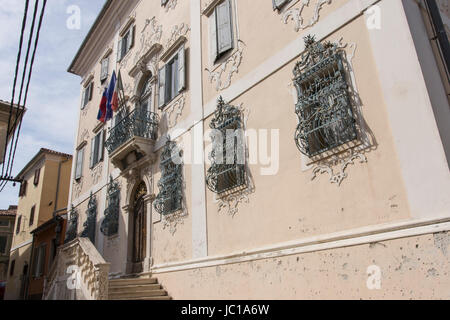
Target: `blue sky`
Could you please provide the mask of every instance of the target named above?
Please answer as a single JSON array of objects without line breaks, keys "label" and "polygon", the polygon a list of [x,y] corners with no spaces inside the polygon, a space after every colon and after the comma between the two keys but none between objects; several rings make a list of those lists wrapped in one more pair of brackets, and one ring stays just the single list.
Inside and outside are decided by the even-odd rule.
[{"label": "blue sky", "polygon": [[[72,154],[78,113],[80,88],[80,78],[66,71],[94,20],[104,4],[104,0],[48,0],[39,40],[27,102],[27,110],[23,122],[17,149],[13,172],[14,177],[24,167],[41,148],[47,148],[67,153]],[[25,0],[1,0],[0,5],[0,80],[0,100],[11,101],[12,86]],[[11,204],[18,204],[18,185],[13,188],[11,182],[0,194],[0,209],[6,208]],[[80,7],[81,17],[80,29],[68,29],[66,23],[70,16],[67,10],[72,4]],[[29,23],[34,7],[34,1],[30,1],[29,16]]]}]

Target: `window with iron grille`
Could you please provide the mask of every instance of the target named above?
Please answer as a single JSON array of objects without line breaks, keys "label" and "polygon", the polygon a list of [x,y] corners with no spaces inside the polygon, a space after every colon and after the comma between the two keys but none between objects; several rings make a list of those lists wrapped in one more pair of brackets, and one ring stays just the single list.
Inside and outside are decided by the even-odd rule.
[{"label": "window with iron grille", "polygon": [[309,157],[313,157],[357,139],[357,132],[348,92],[348,86],[346,80],[342,53],[335,44],[316,42],[313,36],[307,36],[305,40],[306,50],[302,55],[301,59],[294,68],[294,82],[298,95],[298,100],[295,110],[299,122],[295,135],[295,141],[300,151]]},{"label": "window with iron grille", "polygon": [[243,128],[241,111],[234,106],[227,104],[220,96],[215,113],[210,125],[213,130],[211,135],[212,141],[212,150],[210,154],[211,166],[208,170],[206,179],[208,188],[212,191],[220,195],[240,190],[240,188],[247,186],[247,181],[245,167],[245,152]]},{"label": "window with iron grille", "polygon": [[113,180],[112,176],[110,176],[110,182],[107,189],[107,206],[104,212],[104,218],[101,224],[100,231],[106,236],[110,236],[114,235],[118,233],[119,221],[120,199],[120,190],[119,183]]},{"label": "window with iron grille", "polygon": [[181,152],[178,148],[176,143],[168,139],[164,148],[161,154],[160,161],[161,177],[158,183],[158,186],[160,191],[155,200],[154,207],[157,212],[163,215],[167,215],[178,211],[182,209],[183,192],[182,189],[183,185]]},{"label": "window with iron grille", "polygon": [[87,218],[83,225],[84,228],[80,236],[82,237],[89,238],[92,243],[95,244],[96,228],[97,206],[97,202],[96,198],[93,194],[92,192],[91,192],[86,213]]}]

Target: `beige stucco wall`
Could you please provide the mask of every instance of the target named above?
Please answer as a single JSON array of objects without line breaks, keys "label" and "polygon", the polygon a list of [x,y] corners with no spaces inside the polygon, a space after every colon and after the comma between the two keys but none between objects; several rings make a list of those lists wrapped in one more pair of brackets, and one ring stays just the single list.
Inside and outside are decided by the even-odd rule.
[{"label": "beige stucco wall", "polygon": [[[434,234],[430,231],[406,237],[402,233],[389,235],[389,239],[376,244],[353,244],[349,246],[313,250],[300,254],[252,258],[251,262],[224,258],[230,255],[244,255],[248,251],[259,250],[268,255],[278,255],[276,247],[282,243],[288,243],[287,247],[301,247],[310,237],[329,237],[336,232],[342,232],[350,239],[356,238],[354,231],[362,227],[369,236],[378,228],[401,223],[424,225],[437,223],[437,212],[419,214],[417,208],[411,208],[412,180],[405,181],[405,176],[417,174],[410,170],[399,132],[407,128],[396,113],[403,105],[393,104],[389,95],[393,89],[396,97],[405,96],[405,102],[412,92],[427,93],[420,79],[412,79],[408,87],[386,88],[385,78],[397,76],[407,64],[399,66],[391,74],[380,61],[380,42],[374,41],[376,30],[368,30],[362,11],[377,1],[366,1],[355,9],[355,0],[325,2],[320,8],[318,18],[311,26],[296,32],[292,19],[283,24],[282,16],[289,7],[280,13],[273,11],[270,2],[255,9],[253,1],[233,1],[233,8],[238,4],[235,23],[236,39],[244,42],[241,62],[231,77],[231,86],[217,92],[216,84],[208,79],[209,57],[209,30],[208,17],[195,13],[195,8],[204,9],[206,1],[178,1],[175,9],[162,9],[159,2],[140,1],[136,8],[129,7],[115,30],[111,32],[108,44],[93,53],[95,62],[82,78],[94,75],[94,93],[92,101],[80,113],[77,146],[86,141],[83,177],[79,183],[73,180],[70,200],[80,215],[78,231],[86,219],[87,203],[92,191],[98,203],[96,247],[106,260],[111,263],[111,274],[122,275],[126,273],[130,236],[128,231],[132,206],[133,189],[143,180],[150,196],[159,193],[157,185],[160,178],[159,159],[166,133],[171,133],[186,153],[195,127],[207,132],[216,98],[221,93],[235,106],[242,106],[247,117],[246,130],[269,129],[279,131],[279,168],[275,175],[262,175],[260,170],[267,165],[249,165],[254,191],[248,195],[248,202],[239,202],[235,216],[227,215],[227,208],[221,209],[212,192],[207,189],[199,172],[205,175],[209,165],[185,163],[183,169],[186,216],[179,220],[174,234],[148,201],[146,209],[150,225],[148,244],[152,263],[146,271],[153,271],[174,298],[350,298],[448,298],[448,257],[444,248],[448,245],[448,234]],[[110,163],[106,150],[104,161],[91,170],[89,166],[90,143],[98,124],[96,117],[102,92],[99,79],[100,61],[107,49],[111,48],[110,75],[113,68],[121,69],[127,95],[131,97],[140,90],[140,76],[132,77],[128,72],[135,67],[135,57],[140,57],[141,34],[146,20],[154,17],[162,29],[161,45],[163,54],[174,27],[184,23],[194,27],[186,35],[186,89],[183,93],[185,101],[174,127],[168,128],[163,112],[176,106],[177,98],[162,111],[155,108],[162,120],[156,148],[156,162],[143,169],[136,177],[127,170],[121,172]],[[328,173],[320,174],[312,181],[314,163],[308,167],[307,159],[296,148],[293,137],[297,123],[292,92],[292,71],[301,52],[287,52],[310,33],[318,34],[321,39],[344,44],[355,82],[352,86],[361,104],[352,106],[365,123],[371,146],[362,151],[368,162],[361,163],[357,159],[345,168],[346,177],[339,186],[331,183]],[[99,229],[106,203],[106,188],[110,175],[119,182],[121,189],[121,205],[118,235],[108,238],[100,234]],[[119,64],[115,65],[118,34],[132,16],[136,25],[135,46]],[[382,270],[382,289],[374,291],[366,288],[367,268],[377,264]],[[310,1],[311,5],[304,8],[305,24],[313,17],[316,1]],[[227,261],[214,267],[195,265],[204,260]],[[410,31],[401,19],[398,26],[403,37],[409,39]],[[157,107],[157,78],[153,88],[153,103]],[[404,283],[413,278],[425,282],[423,289],[416,283]],[[163,63],[147,64],[148,70],[162,67]],[[334,174],[339,172],[341,164],[331,165]],[[403,59],[418,64],[410,54]],[[448,207],[439,216],[448,219]],[[445,186],[446,176],[435,183]],[[293,1],[294,8],[300,8],[301,2]],[[287,60],[281,66],[274,58]],[[417,175],[427,179],[422,169]],[[440,192],[435,198],[444,203]],[[426,203],[426,196],[416,202]],[[392,19],[384,12],[382,17]],[[408,140],[408,147],[415,143]]]},{"label": "beige stucco wall", "polygon": [[[217,266],[155,275],[174,299],[336,299],[446,299],[450,297],[449,258],[450,234],[446,233],[438,233],[329,250],[319,251],[270,259],[259,260],[242,263],[233,263]],[[381,284],[380,289],[368,289],[367,282],[371,278],[367,271],[370,266],[379,266]]]}]

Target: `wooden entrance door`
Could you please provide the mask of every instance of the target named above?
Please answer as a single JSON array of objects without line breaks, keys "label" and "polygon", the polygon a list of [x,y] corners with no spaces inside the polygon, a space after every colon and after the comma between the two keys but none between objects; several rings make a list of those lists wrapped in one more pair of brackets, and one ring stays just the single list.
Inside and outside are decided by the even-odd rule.
[{"label": "wooden entrance door", "polygon": [[135,264],[133,272],[136,273],[142,272],[142,263],[145,259],[146,247],[146,221],[145,206],[145,202],[143,196],[136,200],[134,208],[133,229],[133,249],[132,262]]}]

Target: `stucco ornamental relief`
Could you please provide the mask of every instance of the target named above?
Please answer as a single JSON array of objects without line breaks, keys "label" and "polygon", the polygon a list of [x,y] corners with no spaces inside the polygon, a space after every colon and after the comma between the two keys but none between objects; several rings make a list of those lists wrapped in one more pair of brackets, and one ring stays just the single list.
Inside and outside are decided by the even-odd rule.
[{"label": "stucco ornamental relief", "polygon": [[103,169],[103,165],[104,164],[100,163],[93,168],[92,168],[91,172],[91,176],[93,185],[96,185],[99,181],[102,175]]},{"label": "stucco ornamental relief", "polygon": [[169,129],[171,129],[177,125],[178,121],[182,114],[185,106],[185,94],[181,94],[178,99],[167,108],[165,110],[163,114],[167,120],[167,124]]},{"label": "stucco ornamental relief", "polygon": [[186,24],[184,23],[179,24],[181,25],[176,25],[172,28],[169,39],[167,41],[165,48],[166,50],[170,48],[180,37],[185,36],[186,36],[189,31],[190,31],[190,27]]},{"label": "stucco ornamental relief", "polygon": [[145,24],[141,32],[140,39],[140,45],[139,49],[136,53],[134,59],[134,64],[136,64],[154,44],[156,44],[160,42],[162,35],[162,25],[158,24],[156,18],[154,17],[150,19],[146,19]]},{"label": "stucco ornamental relief", "polygon": [[176,233],[178,225],[184,225],[184,221],[187,216],[187,212],[184,207],[184,209],[183,210],[173,213],[166,215],[161,215],[161,221],[163,225],[163,230],[169,229],[168,230],[172,236]]},{"label": "stucco ornamental relief", "polygon": [[240,40],[238,40],[238,50],[236,51],[216,68],[215,70],[211,71],[207,68],[205,69],[209,74],[209,81],[216,84],[216,91],[220,91],[226,89],[231,85],[231,81],[233,74],[238,73],[240,65],[242,61],[244,48],[245,47],[244,43]]},{"label": "stucco ornamental relief", "polygon": [[75,198],[76,198],[80,197],[83,187],[83,180],[80,179],[79,181],[75,181],[73,187],[73,191]]},{"label": "stucco ornamental relief", "polygon": [[84,129],[81,134],[79,140],[79,144],[84,141],[89,141],[89,130],[85,129]]},{"label": "stucco ornamental relief", "polygon": [[177,4],[177,0],[168,0],[167,4],[166,2],[165,8],[166,12],[167,12],[172,9],[173,11],[176,8]]},{"label": "stucco ornamental relief", "polygon": [[[282,21],[286,24],[291,20],[294,24],[294,28],[296,32],[303,30],[312,26],[318,22],[320,17],[320,11],[324,5],[328,5],[331,4],[332,0],[302,0],[299,2],[299,6],[295,6],[286,11],[282,15]],[[305,21],[304,14],[305,8],[309,8],[310,6],[314,8],[313,15],[309,21]]]}]

